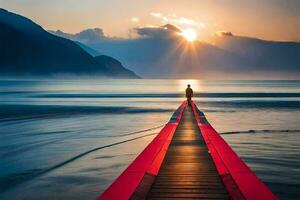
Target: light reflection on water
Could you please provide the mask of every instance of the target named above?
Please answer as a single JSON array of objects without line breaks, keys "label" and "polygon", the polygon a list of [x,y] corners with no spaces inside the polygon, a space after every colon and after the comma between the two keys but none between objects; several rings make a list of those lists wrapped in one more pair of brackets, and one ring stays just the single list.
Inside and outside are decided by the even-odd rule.
[{"label": "light reflection on water", "polygon": [[[155,136],[150,136],[131,142],[95,151],[69,163],[39,176],[33,176],[39,172],[89,150],[98,147],[150,133],[157,133],[159,129],[144,133],[120,137],[110,137],[158,126],[166,123],[173,112],[180,104],[184,98],[177,94],[183,94],[186,84],[190,83],[195,92],[222,93],[234,92],[275,93],[300,93],[300,81],[210,81],[188,80],[40,80],[38,81],[0,81],[0,189],[0,199],[7,199],[17,198],[26,199],[51,199],[55,198],[64,199],[93,199],[100,194]],[[274,132],[264,133],[257,133],[224,135],[224,137],[259,176],[262,180],[266,182],[276,194],[285,199],[299,199],[299,192],[295,191],[295,187],[299,187],[299,159],[300,133],[278,133]],[[275,97],[267,98],[239,97],[229,98],[221,95],[217,97],[207,97],[195,98],[199,108],[205,112],[209,120],[219,132],[254,130],[300,130],[300,97]],[[88,96],[99,94],[117,94],[115,98],[107,97]],[[134,94],[133,97],[123,97],[118,94]],[[78,97],[65,97],[66,94],[76,94]],[[143,95],[153,95],[144,99]],[[39,191],[38,197],[35,191]],[[175,94],[170,96],[164,94]]]}]

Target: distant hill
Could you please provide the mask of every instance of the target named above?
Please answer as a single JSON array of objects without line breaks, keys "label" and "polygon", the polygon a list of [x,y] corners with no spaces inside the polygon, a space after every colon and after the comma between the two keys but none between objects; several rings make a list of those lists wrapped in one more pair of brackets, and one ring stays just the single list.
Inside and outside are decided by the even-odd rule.
[{"label": "distant hill", "polygon": [[47,32],[40,26],[28,19],[0,8],[0,76],[47,76],[59,74],[89,75],[105,77],[139,78],[131,71],[126,69],[121,65],[117,69],[115,66],[111,67],[104,59],[101,63],[99,58],[96,59],[84,50],[76,43],[70,40],[56,36]]},{"label": "distant hill", "polygon": [[128,70],[117,60],[111,57],[103,55],[102,55],[94,57],[99,64],[111,69],[113,72],[114,70],[114,76],[117,77],[122,77],[124,73],[128,74],[129,75],[131,74],[133,76],[135,75],[132,71]]},{"label": "distant hill", "polygon": [[300,71],[300,43],[296,42],[288,42],[272,41],[268,41],[254,38],[239,36],[235,36],[231,34],[218,36],[213,37],[212,41],[213,41],[215,46],[219,47],[219,48],[238,55],[243,59],[249,60],[248,68],[255,66],[265,69],[280,71],[284,68],[289,69],[292,71]]},{"label": "distant hill", "polygon": [[114,38],[106,37],[101,29],[88,29],[76,34],[70,34],[60,31],[56,33],[73,40],[82,42],[88,46],[106,55],[114,57],[133,70],[144,77],[154,78],[197,78],[220,79],[300,79],[300,43],[294,42],[287,42],[269,41],[246,37],[236,36],[230,33],[212,36],[211,41],[197,41],[190,43],[184,40],[180,35],[180,29],[168,23],[167,25],[159,27],[141,27],[135,29],[137,37],[133,38]]}]

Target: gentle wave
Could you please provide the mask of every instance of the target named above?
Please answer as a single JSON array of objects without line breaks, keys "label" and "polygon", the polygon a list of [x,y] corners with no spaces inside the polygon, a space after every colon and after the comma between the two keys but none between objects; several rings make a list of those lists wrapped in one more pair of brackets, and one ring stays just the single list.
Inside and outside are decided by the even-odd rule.
[{"label": "gentle wave", "polygon": [[35,118],[42,118],[64,116],[72,116],[76,114],[80,115],[87,114],[127,114],[144,113],[167,112],[172,112],[172,109],[147,108],[134,107],[100,106],[73,106],[51,105],[0,105],[0,122],[2,121],[23,120]]},{"label": "gentle wave", "polygon": [[11,175],[8,177],[3,177],[0,179],[0,183],[1,189],[0,187],[0,192],[4,191],[10,187],[24,182],[35,178],[42,175],[50,172],[68,164],[78,159],[96,151],[114,146],[129,142],[136,140],[154,135],[158,134],[156,133],[150,133],[145,135],[139,136],[125,140],[114,143],[109,144],[91,149],[82,153],[81,153],[66,160],[53,166],[46,169],[37,169],[32,171],[32,173],[29,172],[16,175],[16,177],[15,177]]},{"label": "gentle wave", "polygon": [[[0,105],[0,122],[7,122],[17,120],[27,120],[41,118],[65,117],[70,116],[78,115],[97,114],[125,114],[148,113],[154,113],[173,112],[173,109],[133,107],[123,106],[75,106],[53,105]],[[221,108],[244,109],[288,109],[292,111],[299,111],[300,107],[300,101],[270,100],[255,100],[251,101],[235,100],[230,101],[204,101],[196,102],[200,109],[206,112],[235,112],[235,110],[227,110]],[[219,109],[210,109],[204,107],[214,107]]]},{"label": "gentle wave", "polygon": [[294,133],[299,132],[300,134],[300,130],[296,130],[292,129],[292,130],[285,129],[283,130],[254,130],[238,131],[223,132],[219,133],[223,135],[228,134],[241,134],[256,133]]},{"label": "gentle wave", "polygon": [[204,106],[212,106],[222,108],[236,108],[241,109],[245,108],[250,109],[260,109],[258,108],[265,109],[294,109],[290,111],[295,111],[295,109],[300,109],[300,101],[288,100],[239,100],[234,100],[230,101],[214,101],[200,102],[196,102],[196,104],[199,104],[200,109]]},{"label": "gentle wave", "polygon": [[158,129],[163,127],[165,124],[162,125],[146,129],[133,132],[123,134],[119,135],[106,135],[102,137],[121,137],[133,135],[146,132]]},{"label": "gentle wave", "polygon": [[[181,98],[179,97],[184,97],[184,94],[180,93],[148,93],[144,94],[49,94],[33,95],[33,97],[48,98],[151,98],[176,97]],[[300,97],[300,93],[197,93],[196,92],[195,97],[201,97],[222,98],[283,98]]]},{"label": "gentle wave", "polygon": [[[2,153],[0,150],[0,158],[4,158],[22,152],[35,149],[40,147],[43,146],[43,147],[50,144],[54,144],[58,142],[60,142],[67,139],[70,139],[77,136],[81,134],[82,133],[79,133],[75,135],[67,135],[63,137],[56,139],[49,140],[30,144],[25,147],[21,147],[13,149],[12,151],[6,152],[3,151]],[[145,129],[132,132],[128,133],[119,134],[115,135],[97,135],[100,136],[103,138],[108,137],[114,137],[112,138],[118,137],[122,137],[129,136],[141,133],[143,133],[155,130],[163,127],[166,124],[163,124],[161,125]],[[56,131],[54,132],[34,133],[28,135],[32,135],[51,134],[56,134],[67,133],[71,131]]]}]

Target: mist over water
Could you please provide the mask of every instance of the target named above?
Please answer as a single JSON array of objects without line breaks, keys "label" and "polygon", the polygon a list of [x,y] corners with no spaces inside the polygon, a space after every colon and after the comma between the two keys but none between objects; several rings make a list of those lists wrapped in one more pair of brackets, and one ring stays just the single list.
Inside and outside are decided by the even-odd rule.
[{"label": "mist over water", "polygon": [[195,100],[197,105],[206,115],[209,121],[222,135],[225,139],[241,157],[273,191],[282,199],[299,199],[300,175],[300,123],[300,81],[212,81],[190,80],[0,80],[0,199],[94,199],[104,191],[112,182],[145,147],[159,131],[161,126],[167,122],[173,112],[184,99],[184,91],[186,84],[190,83],[196,94]]}]

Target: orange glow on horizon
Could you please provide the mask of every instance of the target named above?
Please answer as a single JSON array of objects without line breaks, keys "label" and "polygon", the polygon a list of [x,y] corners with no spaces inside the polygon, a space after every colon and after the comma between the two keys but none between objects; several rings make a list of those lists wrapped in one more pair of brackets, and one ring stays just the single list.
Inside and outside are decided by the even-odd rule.
[{"label": "orange glow on horizon", "polygon": [[188,84],[190,84],[192,89],[193,89],[194,92],[201,91],[200,80],[192,79],[181,79],[183,80],[178,80],[178,91],[183,92],[181,91],[185,91],[185,88],[186,90]]}]

